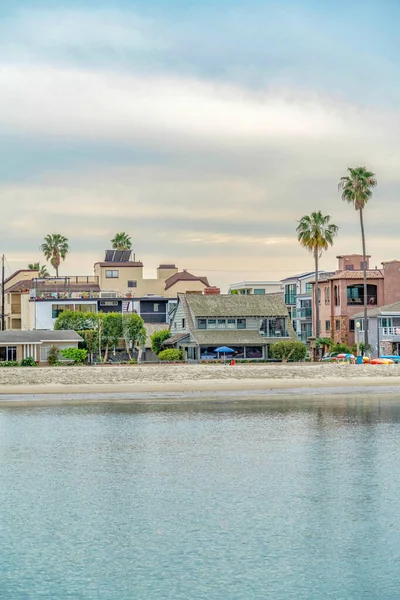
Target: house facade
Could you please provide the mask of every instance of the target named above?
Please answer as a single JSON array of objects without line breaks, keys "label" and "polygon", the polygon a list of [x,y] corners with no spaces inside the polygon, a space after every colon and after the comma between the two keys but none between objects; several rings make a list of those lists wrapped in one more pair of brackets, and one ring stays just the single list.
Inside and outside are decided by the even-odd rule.
[{"label": "house facade", "polygon": [[209,295],[179,294],[177,305],[173,313],[170,328],[172,337],[165,342],[165,347],[173,347],[182,349],[187,360],[197,361],[217,358],[216,347],[227,346],[233,350],[233,359],[268,359],[270,355],[270,345],[278,341],[297,340],[281,293],[260,295]]},{"label": "house facade", "polygon": [[74,331],[66,330],[61,331],[0,331],[0,361],[21,361],[25,358],[31,357],[35,362],[43,365],[47,365],[49,351],[52,347],[56,347],[60,353],[63,349],[74,348],[78,348],[78,344],[84,340]]},{"label": "house facade", "polygon": [[[371,346],[373,356],[400,355],[400,301],[377,308],[368,309],[368,342]],[[360,342],[364,343],[365,330],[364,313],[361,311],[353,315],[356,326],[358,321],[360,325]]]},{"label": "house facade", "polygon": [[282,292],[282,285],[280,281],[245,281],[241,282],[235,283],[229,285],[228,294],[236,293],[246,295],[253,295],[251,294],[259,295]]},{"label": "house facade", "polygon": [[[348,255],[338,256],[338,270],[322,279],[319,286],[320,331],[322,337],[330,337],[336,343],[345,343],[351,346],[355,343],[355,327],[356,315],[360,313],[364,303],[363,255],[352,254]],[[369,265],[370,256],[367,256],[367,302],[370,308],[381,307],[395,302],[400,299],[400,261],[396,260],[382,263],[382,267],[371,269]],[[313,296],[313,313],[315,316],[315,300]],[[316,324],[314,316],[313,320],[314,328]]]},{"label": "house facade", "polygon": [[[284,300],[295,331],[299,340],[307,344],[309,343],[309,338],[313,337],[313,321],[312,316],[313,304],[312,300],[313,292],[313,282],[315,279],[315,271],[298,274],[290,277],[281,281],[284,294]],[[324,277],[328,274],[324,271],[319,271],[319,277]]]}]

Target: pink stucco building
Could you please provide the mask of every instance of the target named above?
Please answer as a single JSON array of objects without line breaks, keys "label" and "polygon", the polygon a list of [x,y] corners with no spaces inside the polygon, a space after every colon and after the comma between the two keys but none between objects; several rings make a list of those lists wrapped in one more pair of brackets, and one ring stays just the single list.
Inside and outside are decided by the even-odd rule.
[{"label": "pink stucco building", "polygon": [[[361,311],[364,303],[363,256],[358,254],[338,256],[338,270],[321,279],[319,289],[320,327],[320,336],[325,337],[331,337],[334,341],[353,345],[355,341],[355,324],[353,316]],[[400,300],[400,261],[396,260],[382,263],[382,267],[371,269],[369,265],[370,256],[367,256],[367,299],[369,307],[378,307],[393,303]],[[313,295],[313,331],[316,331],[315,314],[315,292]]]}]

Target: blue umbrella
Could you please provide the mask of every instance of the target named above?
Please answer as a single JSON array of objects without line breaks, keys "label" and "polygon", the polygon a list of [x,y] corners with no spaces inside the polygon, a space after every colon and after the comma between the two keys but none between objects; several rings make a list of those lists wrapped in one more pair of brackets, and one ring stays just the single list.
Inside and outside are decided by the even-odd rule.
[{"label": "blue umbrella", "polygon": [[234,353],[234,350],[228,347],[224,346],[223,346],[216,349],[215,352],[220,353]]}]

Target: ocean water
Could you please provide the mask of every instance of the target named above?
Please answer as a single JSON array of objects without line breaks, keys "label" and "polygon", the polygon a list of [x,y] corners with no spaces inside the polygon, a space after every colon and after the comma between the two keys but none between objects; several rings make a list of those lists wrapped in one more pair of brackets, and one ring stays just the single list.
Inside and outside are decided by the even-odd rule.
[{"label": "ocean water", "polygon": [[0,408],[0,598],[6,600],[133,600],[258,600],[398,600],[400,596],[400,400],[369,397],[354,399],[340,396],[330,398],[275,399],[201,404],[107,405]]}]

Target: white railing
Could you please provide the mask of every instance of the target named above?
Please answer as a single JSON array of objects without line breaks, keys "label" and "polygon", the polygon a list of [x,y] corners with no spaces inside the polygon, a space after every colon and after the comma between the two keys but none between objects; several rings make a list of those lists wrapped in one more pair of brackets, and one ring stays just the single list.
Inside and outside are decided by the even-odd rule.
[{"label": "white railing", "polygon": [[400,336],[400,327],[384,327],[380,329],[382,337],[396,336]]}]

